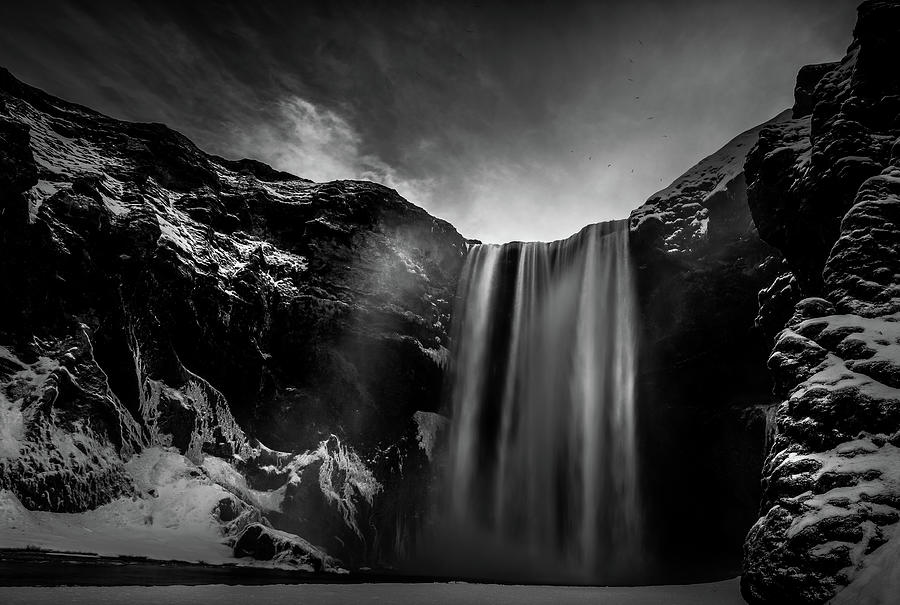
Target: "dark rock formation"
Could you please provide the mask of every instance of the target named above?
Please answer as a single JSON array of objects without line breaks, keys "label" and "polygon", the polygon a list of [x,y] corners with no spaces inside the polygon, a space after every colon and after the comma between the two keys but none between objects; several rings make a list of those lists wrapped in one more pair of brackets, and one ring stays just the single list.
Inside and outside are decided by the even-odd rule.
[{"label": "dark rock formation", "polygon": [[288,533],[276,530],[261,524],[257,523],[247,526],[237,539],[234,548],[235,557],[252,557],[259,560],[274,561],[307,567],[309,571],[327,571],[336,566],[337,562],[326,554],[323,550],[296,536]]},{"label": "dark rock formation", "polygon": [[761,128],[786,124],[791,118],[787,111],[765,124],[743,133],[697,165],[632,213],[630,221],[641,307],[640,376],[637,384],[645,499],[650,550],[659,557],[658,581],[667,582],[727,577],[739,572],[742,538],[755,518],[759,487],[756,475],[762,463],[764,440],[764,407],[774,401],[764,361],[773,331],[769,314],[783,322],[791,307],[768,305],[772,312],[758,318],[757,298],[779,298],[790,283],[781,283],[777,289],[764,290],[785,269],[779,253],[759,239],[748,209],[743,165],[746,154],[755,145]]},{"label": "dark rock formation", "polygon": [[[289,454],[274,454],[246,436],[287,452],[314,452],[335,435],[343,456],[366,465],[400,442],[419,449],[406,438],[415,411],[438,411],[450,306],[467,244],[451,226],[402,199],[395,191],[373,183],[353,181],[313,183],[250,160],[232,161],[204,154],[187,139],[161,125],[125,123],[46,95],[0,70],[0,277],[5,294],[0,299],[0,378],[3,382],[3,411],[23,420],[14,452],[0,456],[0,488],[9,488],[31,508],[70,512],[100,505],[132,489],[120,462],[148,445],[174,446],[193,460],[211,453],[240,467],[261,489],[276,490],[305,466]],[[83,460],[55,454],[54,430],[67,439],[88,439]],[[339,508],[368,498],[352,480],[331,506]],[[353,530],[345,552],[362,552],[373,537]],[[396,484],[397,477],[378,476],[373,482]]]},{"label": "dark rock formation", "polygon": [[[809,67],[800,72],[793,122],[799,126],[766,128],[747,160],[749,203],[761,236],[783,252],[795,278],[798,301],[768,360],[781,402],[776,415],[777,434],[764,467],[761,517],[747,536],[742,584],[744,597],[752,603],[823,603],[835,597],[836,603],[892,603],[896,597],[900,542],[895,532],[900,515],[900,316],[900,132],[900,75],[894,66],[900,53],[900,3],[872,0],[861,5],[853,42],[841,63]],[[808,137],[799,125],[809,122]]]},{"label": "dark rock formation", "polygon": [[97,507],[115,497],[133,494],[135,488],[123,466],[120,454],[127,457],[141,446],[140,429],[110,390],[105,375],[95,360],[87,331],[83,326],[74,335],[61,338],[46,337],[19,349],[20,359],[8,347],[0,346],[0,424],[4,425],[0,445],[0,489],[11,489],[26,507],[57,512],[78,512]]},{"label": "dark rock formation", "polygon": [[823,291],[823,267],[840,230],[841,220],[853,204],[860,186],[867,179],[880,173],[892,160],[900,101],[900,80],[891,62],[900,50],[894,27],[898,8],[893,2],[866,2],[861,7],[854,40],[845,59],[839,63],[810,66],[803,69],[798,80],[793,126],[765,128],[760,136],[760,142],[747,159],[747,171],[750,193],[749,200],[761,237],[782,251],[806,293],[815,296]]}]

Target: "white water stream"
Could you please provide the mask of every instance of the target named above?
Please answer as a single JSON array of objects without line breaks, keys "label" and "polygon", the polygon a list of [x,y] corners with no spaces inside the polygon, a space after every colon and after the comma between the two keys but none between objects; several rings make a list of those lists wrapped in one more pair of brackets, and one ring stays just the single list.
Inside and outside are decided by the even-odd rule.
[{"label": "white water stream", "polygon": [[453,416],[449,486],[455,522],[489,531],[491,535],[540,556],[550,555],[589,577],[634,560],[641,544],[641,516],[635,436],[636,312],[626,224],[622,221],[589,226],[569,239],[554,242],[475,246],[470,252],[463,273],[455,327],[455,353],[451,372]]}]

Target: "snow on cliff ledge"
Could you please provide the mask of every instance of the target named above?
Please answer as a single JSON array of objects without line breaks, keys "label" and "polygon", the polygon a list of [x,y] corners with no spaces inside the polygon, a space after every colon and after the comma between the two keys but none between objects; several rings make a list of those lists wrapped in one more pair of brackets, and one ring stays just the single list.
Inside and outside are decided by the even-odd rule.
[{"label": "snow on cliff ledge", "polygon": [[711,215],[715,213],[716,206],[737,195],[744,197],[743,169],[745,158],[758,139],[760,131],[767,127],[790,128],[806,128],[806,121],[792,119],[792,110],[786,110],[770,120],[740,134],[714,153],[699,162],[664,189],[651,196],[646,203],[633,211],[630,216],[630,228],[633,235],[639,232],[652,234],[644,237],[660,237],[665,251],[671,254],[683,254],[693,252],[708,239]]}]

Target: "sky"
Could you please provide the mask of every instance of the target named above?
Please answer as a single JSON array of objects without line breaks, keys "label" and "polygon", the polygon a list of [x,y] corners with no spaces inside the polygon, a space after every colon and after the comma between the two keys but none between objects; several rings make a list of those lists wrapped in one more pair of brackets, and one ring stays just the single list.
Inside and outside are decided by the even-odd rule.
[{"label": "sky", "polygon": [[27,1],[0,5],[0,64],[26,83],[120,119],[164,123],[184,133],[203,150],[230,158],[251,157],[312,180],[367,179],[384,183],[435,216],[448,220],[465,236],[495,243],[517,240],[551,240],[569,236],[588,223],[626,217],[631,210],[730,139],[791,106],[795,75],[801,65],[841,59],[851,39],[857,0],[762,0],[480,1],[428,2],[383,1],[105,2]]}]

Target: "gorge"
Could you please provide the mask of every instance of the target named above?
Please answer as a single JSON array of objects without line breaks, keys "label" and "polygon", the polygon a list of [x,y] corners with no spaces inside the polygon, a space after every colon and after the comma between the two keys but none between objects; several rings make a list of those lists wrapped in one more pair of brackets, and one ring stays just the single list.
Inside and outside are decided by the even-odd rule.
[{"label": "gorge", "polygon": [[900,571],[900,209],[900,3],[870,0],[861,4],[852,44],[841,61],[801,68],[793,107],[734,138],[620,220],[590,225],[563,241],[480,244],[381,184],[352,180],[317,183],[257,162],[209,155],[164,125],[123,122],[52,96],[0,71],[0,543],[0,551],[59,551],[265,567],[362,577],[408,573],[492,581],[627,584],[694,583],[740,577],[743,598],[755,604],[893,603]]}]

